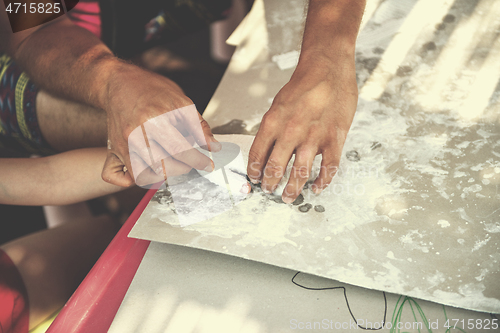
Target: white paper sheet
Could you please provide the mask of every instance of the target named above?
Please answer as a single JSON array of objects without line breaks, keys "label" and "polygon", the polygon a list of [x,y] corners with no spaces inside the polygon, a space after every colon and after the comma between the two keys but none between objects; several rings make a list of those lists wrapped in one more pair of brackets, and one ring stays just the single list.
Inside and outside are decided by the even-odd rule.
[{"label": "white paper sheet", "polygon": [[[158,243],[151,243],[115,318],[108,332],[113,333],[145,332],[150,333],[276,333],[305,332],[364,332],[357,324],[366,328],[378,328],[383,324],[383,329],[376,331],[385,333],[394,332],[446,332],[446,324],[452,328],[450,332],[459,331],[452,327],[464,328],[467,333],[494,332],[493,318],[489,314],[473,312],[397,295],[355,287],[332,280],[301,273],[296,276],[297,272],[231,256],[180,246]],[[467,329],[468,321],[474,323],[474,329]],[[329,288],[325,290],[308,290],[303,287],[312,288]]]}]

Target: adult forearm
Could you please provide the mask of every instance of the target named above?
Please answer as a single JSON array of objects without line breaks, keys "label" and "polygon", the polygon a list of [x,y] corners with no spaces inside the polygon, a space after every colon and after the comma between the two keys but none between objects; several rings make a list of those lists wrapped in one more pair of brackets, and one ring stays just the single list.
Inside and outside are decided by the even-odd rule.
[{"label": "adult forearm", "polygon": [[105,110],[108,98],[107,93],[111,74],[120,66],[124,66],[98,38],[89,32],[75,25],[68,18],[64,17],[49,23],[30,33],[18,33],[12,35],[7,46],[6,50],[22,67],[40,87],[57,95],[88,104]]},{"label": "adult forearm", "polygon": [[354,57],[356,39],[365,6],[365,0],[310,0],[303,38],[301,54],[299,65],[307,62],[311,59],[325,58],[333,60],[338,57]]}]

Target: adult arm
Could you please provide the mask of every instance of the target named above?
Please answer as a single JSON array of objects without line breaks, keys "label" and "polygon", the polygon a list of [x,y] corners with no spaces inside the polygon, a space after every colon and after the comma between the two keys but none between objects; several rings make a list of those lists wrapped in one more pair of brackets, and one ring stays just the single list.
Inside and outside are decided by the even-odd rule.
[{"label": "adult arm", "polygon": [[343,146],[357,106],[357,87],[355,73],[355,43],[365,4],[365,0],[310,0],[304,32],[301,52],[298,64],[290,80],[276,96],[270,109],[264,116],[259,130],[250,151],[248,169],[249,178],[255,183],[261,182],[263,191],[272,192],[277,186],[291,157],[295,152],[295,160],[291,175],[282,195],[284,202],[291,203],[299,195],[309,176],[315,155],[322,154],[321,172],[313,184],[313,191],[318,194],[330,183],[338,168]]},{"label": "adult arm", "polygon": [[[47,157],[35,158],[10,158],[0,159],[0,200],[1,204],[22,205],[64,205],[83,201],[122,190],[124,188],[104,182],[100,176],[103,164],[107,153],[105,148],[89,148],[71,151]],[[124,176],[122,172],[117,177]]]},{"label": "adult arm", "polygon": [[[107,117],[109,146],[107,159],[102,175],[105,180],[116,185],[127,186],[134,182],[129,153],[128,137],[131,132],[149,120],[165,113],[193,104],[192,102],[174,82],[162,76],[145,70],[116,58],[100,40],[88,31],[73,24],[65,15],[41,26],[16,33],[6,33],[7,17],[3,3],[0,3],[0,24],[3,28],[0,40],[0,49],[14,58],[39,86],[55,95],[81,102],[106,111]],[[173,125],[168,133],[161,133],[157,143],[157,156],[164,157],[177,155],[177,159],[170,159],[171,169],[186,171],[192,168],[203,169],[211,165],[211,160],[195,150],[190,150],[183,154],[179,147],[187,147],[182,131],[172,131]],[[208,125],[202,118],[197,116],[201,137],[209,144],[215,141]],[[116,178],[117,170],[122,169],[124,164],[129,171],[125,177]]]}]

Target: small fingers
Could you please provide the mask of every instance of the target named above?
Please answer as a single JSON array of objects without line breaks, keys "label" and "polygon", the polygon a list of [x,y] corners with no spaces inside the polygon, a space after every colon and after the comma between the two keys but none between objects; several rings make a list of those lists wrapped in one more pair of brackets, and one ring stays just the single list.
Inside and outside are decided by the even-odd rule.
[{"label": "small fingers", "polygon": [[[143,163],[143,171],[137,176],[135,181],[137,185],[146,188],[159,188],[164,181],[170,177],[176,176],[188,173],[192,168],[170,157],[168,157],[157,162],[150,166],[146,165],[143,160],[141,162],[139,156],[133,154],[130,159],[134,159],[136,164]],[[160,185],[157,187],[154,185]]]},{"label": "small fingers", "polygon": [[134,169],[135,173],[133,174],[135,182],[138,186],[146,188],[150,188],[152,184],[164,181],[164,178],[162,174],[158,174],[153,171],[150,165],[143,160],[139,155],[135,153],[131,153],[130,156],[131,163]]},{"label": "small fingers", "polygon": [[[162,128],[158,128],[155,124],[145,123],[144,126],[147,137],[150,142],[154,140],[157,144],[173,158],[191,167],[199,170],[212,171],[214,167],[213,163],[210,158],[196,150],[176,128],[167,123],[163,124]],[[161,151],[157,149],[160,157],[161,155]]]},{"label": "small fingers", "polygon": [[163,159],[155,164],[153,168],[156,173],[161,175],[168,180],[169,177],[177,176],[189,173],[192,169],[191,167],[171,157],[166,157],[168,158]]},{"label": "small fingers", "polygon": [[171,156],[155,141],[150,139],[149,143],[149,147],[151,152],[152,158],[151,164],[150,166],[156,173],[160,173],[161,169],[161,163],[160,165],[160,169],[154,167],[154,166],[158,166],[161,160]]},{"label": "small fingers", "polygon": [[[150,141],[150,147],[153,157],[154,155],[153,162],[150,167],[156,174],[160,175],[165,178],[172,176],[176,176],[182,174],[188,173],[192,168],[181,161],[177,161],[173,158],[155,141]],[[189,142],[188,138],[185,139]]]}]

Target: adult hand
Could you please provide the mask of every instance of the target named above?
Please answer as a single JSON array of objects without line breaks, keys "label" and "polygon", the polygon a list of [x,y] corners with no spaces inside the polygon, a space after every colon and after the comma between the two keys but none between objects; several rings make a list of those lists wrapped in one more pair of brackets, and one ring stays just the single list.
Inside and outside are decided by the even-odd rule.
[{"label": "adult hand", "polygon": [[283,202],[292,203],[300,193],[310,174],[314,157],[318,154],[322,154],[321,170],[312,187],[314,193],[318,194],[330,183],[338,168],[343,146],[357,106],[357,89],[354,56],[341,56],[335,59],[319,56],[299,63],[291,79],[276,96],[270,109],[264,116],[249,154],[248,175],[253,184],[260,182],[264,192],[271,193],[276,189],[293,154],[295,154],[295,159],[289,179],[282,196]]},{"label": "adult hand", "polygon": [[[184,173],[192,168],[205,169],[211,165],[211,160],[191,147],[190,137],[201,146],[205,145],[210,149],[216,149],[215,141],[207,124],[196,112],[185,115],[168,116],[166,121],[158,121],[157,117],[193,104],[177,85],[168,79],[118,60],[101,40],[88,31],[75,25],[66,15],[42,25],[16,33],[11,33],[8,17],[0,11],[0,50],[12,56],[37,84],[41,88],[55,96],[85,104],[92,107],[106,111],[108,131],[108,153],[102,174],[104,180],[115,185],[128,186],[137,181],[141,186],[163,180],[167,170],[169,175]],[[152,121],[152,133],[143,136],[141,141],[149,140],[147,150],[128,145],[129,135],[137,128],[146,127],[147,122]],[[136,160],[140,171],[134,175],[129,148],[132,148],[132,159]],[[161,162],[163,175],[159,176],[149,167],[158,168],[157,162]],[[81,143],[88,141],[82,138]]]},{"label": "adult hand", "polygon": [[107,121],[108,127],[108,155],[102,174],[104,180],[115,185],[128,186],[135,182],[140,186],[146,186],[163,181],[167,177],[186,173],[193,169],[211,171],[214,163],[207,157],[192,147],[195,142],[200,146],[213,151],[220,151],[220,144],[215,139],[207,123],[196,110],[192,102],[183,92],[179,86],[167,78],[141,69],[132,65],[123,64],[122,68],[114,72],[109,82],[108,91]]}]

